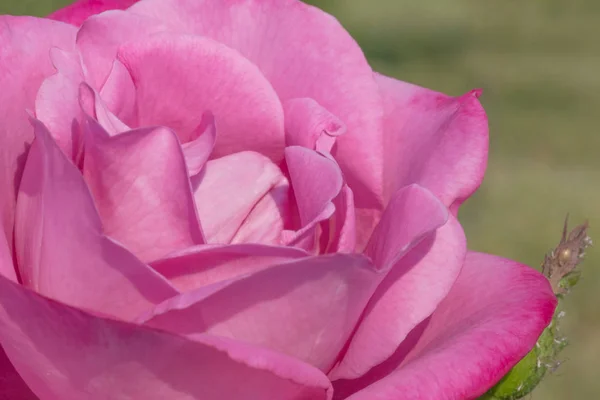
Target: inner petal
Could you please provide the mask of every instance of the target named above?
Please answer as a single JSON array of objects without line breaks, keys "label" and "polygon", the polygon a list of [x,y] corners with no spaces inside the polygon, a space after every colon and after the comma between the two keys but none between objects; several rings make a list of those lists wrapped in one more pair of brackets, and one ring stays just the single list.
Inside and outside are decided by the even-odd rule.
[{"label": "inner petal", "polygon": [[268,158],[256,152],[247,151],[233,154],[207,162],[196,183],[194,195],[202,227],[208,243],[252,242],[277,244],[280,240],[280,236],[289,214],[289,184],[279,167]]}]

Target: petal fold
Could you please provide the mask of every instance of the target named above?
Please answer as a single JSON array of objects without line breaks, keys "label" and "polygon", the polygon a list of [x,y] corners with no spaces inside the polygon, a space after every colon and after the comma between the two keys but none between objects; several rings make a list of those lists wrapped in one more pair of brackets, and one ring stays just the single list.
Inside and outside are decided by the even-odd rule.
[{"label": "petal fold", "polygon": [[302,146],[314,150],[330,152],[337,136],[341,135],[346,132],[346,127],[342,121],[318,104],[315,100],[309,98],[289,99],[284,105],[286,140],[286,146]]},{"label": "petal fold", "polygon": [[532,268],[496,256],[469,252],[458,279],[447,296],[440,304],[430,318],[422,322],[407,338],[392,357],[359,379],[335,382],[335,399],[364,400],[376,398],[389,399],[400,397],[428,400],[446,399],[451,400],[474,399],[480,396],[500,379],[523,357],[532,349],[543,330],[551,321],[557,302],[547,279]]},{"label": "petal fold", "polygon": [[[226,339],[204,335],[196,335],[186,338],[111,319],[101,318],[50,300],[0,277],[0,341],[12,363],[34,393],[42,399],[78,400],[82,399],[97,400],[111,399],[178,400],[204,399],[208,400],[237,399],[259,400],[268,399],[295,400],[302,399],[331,400],[331,384],[324,374],[315,368],[292,358],[267,350]],[[244,382],[233,386],[232,382]]]},{"label": "petal fold", "polygon": [[50,136],[46,128],[38,121],[34,121],[36,138],[31,146],[18,197],[15,228],[15,248],[22,282],[28,287],[48,297],[79,307],[125,319],[131,319],[150,307],[176,294],[176,290],[162,277],[140,261],[127,250],[103,234],[101,222],[88,188],[76,167],[68,161]]},{"label": "petal fold", "polygon": [[188,142],[205,112],[210,111],[214,116],[218,134],[213,153],[213,158],[243,151],[256,151],[279,162],[283,157],[284,138],[283,111],[276,93],[259,69],[235,51],[220,43],[204,37],[169,34],[156,34],[141,41],[125,43],[119,50],[119,59],[128,68],[136,87],[138,126],[163,125],[172,128],[184,143]]},{"label": "petal fold", "polygon": [[448,212],[445,206],[428,190],[418,185],[414,184],[399,190],[390,201],[377,227],[373,233],[364,252],[374,260],[375,265],[384,270],[388,271],[413,247],[427,235],[431,233],[444,224],[448,218]]},{"label": "petal fold", "polygon": [[[83,174],[92,193],[103,223],[105,233],[122,243],[143,261],[151,261],[162,257],[169,253],[195,245],[204,243],[203,235],[199,224],[185,160],[181,146],[175,134],[166,127],[136,129],[112,137],[89,129],[86,135]],[[88,126],[95,122],[87,120]]]},{"label": "petal fold", "polygon": [[17,17],[2,15],[0,20],[0,80],[0,137],[0,187],[3,191],[0,197],[0,219],[1,227],[8,243],[10,249],[13,245],[13,230],[15,206],[19,184],[27,155],[27,151],[34,137],[32,127],[28,120],[28,110],[33,110],[37,92],[43,80],[55,73],[50,56],[50,50],[55,47],[68,51],[74,50],[76,30],[73,26],[49,20],[30,17]]},{"label": "petal fold", "polygon": [[336,255],[310,257],[284,263],[227,281],[223,281],[179,296],[156,307],[154,311],[141,319],[150,326],[182,334],[205,332],[263,346],[292,356],[326,371],[330,369],[354,328],[381,277],[374,269],[367,258],[359,255]]},{"label": "petal fold", "polygon": [[285,148],[285,159],[289,173],[299,217],[299,226],[296,232],[290,232],[290,237],[285,242],[289,245],[297,245],[301,243],[303,247],[310,251],[316,251],[316,236],[319,223],[331,217],[335,211],[333,200],[339,195],[344,183],[341,170],[338,165],[332,157],[301,146],[291,146]]},{"label": "petal fold", "polygon": [[459,207],[481,184],[487,163],[488,145],[488,131],[487,118],[481,105],[477,99],[482,91],[475,90],[456,98],[380,75],[375,75],[384,101],[385,115],[385,192],[389,195],[399,188],[412,183],[417,183],[431,190],[450,210],[456,216]]},{"label": "petal fold", "polygon": [[[272,234],[270,241],[277,245],[288,213],[287,207],[289,187],[287,180],[277,165],[265,156],[258,153],[246,151],[233,154],[209,161],[196,181],[194,196],[203,229],[208,243],[217,243],[224,244],[241,240],[240,236],[252,229],[269,229]],[[267,202],[271,200],[273,207],[263,206]]]},{"label": "petal fold", "polygon": [[430,316],[451,289],[461,270],[466,254],[466,239],[460,223],[451,215],[448,222],[409,251],[396,263],[378,288],[366,309],[363,319],[350,343],[342,361],[330,375],[331,379],[353,379],[365,374],[369,370],[390,357],[402,342],[417,325]]},{"label": "petal fold", "polygon": [[232,245],[210,245],[198,246],[174,253],[160,260],[155,261],[151,265],[155,270],[164,276],[176,287],[182,292],[187,292],[194,289],[243,276],[280,264],[309,256],[309,254],[297,248],[268,246],[260,244],[236,244]]}]

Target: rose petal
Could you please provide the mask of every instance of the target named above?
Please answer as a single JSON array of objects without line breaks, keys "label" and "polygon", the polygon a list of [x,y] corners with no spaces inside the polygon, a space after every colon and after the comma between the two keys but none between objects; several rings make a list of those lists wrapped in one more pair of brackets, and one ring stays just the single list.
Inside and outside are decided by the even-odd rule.
[{"label": "rose petal", "polygon": [[153,312],[142,320],[151,326],[181,334],[206,332],[220,336],[229,337],[273,349],[302,360],[325,371],[330,368],[355,327],[362,312],[382,275],[375,272],[365,256],[336,254],[325,256],[310,257],[295,261],[291,261],[238,278],[232,281],[219,282],[210,287],[205,287],[181,295],[156,307]]},{"label": "rose petal", "polygon": [[100,220],[89,192],[78,170],[65,157],[40,121],[34,121],[36,138],[31,147],[18,197],[15,224],[15,244],[20,274],[24,284],[44,295],[72,305],[89,309],[124,319],[131,319],[150,306],[162,301],[178,293],[164,279],[122,247],[103,235]]},{"label": "rose petal", "polygon": [[20,400],[38,400],[38,399],[25,383],[7,357],[2,347],[0,345],[0,399],[7,400],[17,399]]},{"label": "rose petal", "polygon": [[80,87],[83,77],[76,78],[63,75],[60,71],[45,80],[41,85],[35,101],[35,113],[37,118],[47,127],[57,144],[69,159],[74,159],[78,152],[81,135],[81,124],[85,116],[81,108],[79,100]]},{"label": "rose petal", "polygon": [[[243,226],[247,229],[264,223],[260,213],[251,214],[263,198],[278,194],[280,185],[287,186],[287,181],[278,167],[266,157],[258,153],[250,152],[241,152],[210,161],[206,164],[199,183],[194,194],[202,226],[208,243],[229,243]],[[273,228],[279,235],[283,227],[284,211],[273,212],[274,210],[268,208],[262,212],[267,212],[269,216],[275,219],[276,224]],[[283,208],[287,200],[287,190],[284,199],[272,197]]]},{"label": "rose petal", "polygon": [[340,193],[343,183],[342,173],[336,162],[332,158],[300,146],[291,146],[285,148],[285,157],[294,193],[299,215],[301,229],[286,242],[291,245],[296,245],[299,238],[307,237],[312,240],[306,240],[307,250],[313,251],[317,224],[331,216],[335,210],[332,200]]},{"label": "rose petal", "polygon": [[350,253],[355,252],[356,242],[356,221],[353,192],[345,183],[341,191],[333,201],[336,210],[328,225],[329,232],[328,243],[325,247],[324,253]]},{"label": "rose petal", "polygon": [[[402,397],[424,399],[476,399],[506,374],[535,344],[542,331],[551,321],[557,301],[546,278],[531,268],[512,261],[485,254],[469,253],[458,280],[430,318],[417,327],[389,360],[374,369],[362,378],[352,381],[337,381],[335,385],[336,398],[354,400]],[[364,387],[364,389],[351,396],[347,396]]]},{"label": "rose petal", "polygon": [[487,116],[477,98],[481,91],[473,91],[462,96],[455,98],[380,75],[376,75],[385,106],[385,118],[386,151],[385,155],[386,193],[390,194],[399,188],[411,183],[418,183],[432,191],[456,215],[459,205],[475,191],[482,181],[487,162],[488,142]]},{"label": "rose petal", "polygon": [[[9,253],[4,254],[0,252],[0,275],[14,282],[18,282],[17,276],[17,272],[11,256]],[[8,248],[7,240],[3,232],[0,232],[0,246],[5,246]]]},{"label": "rose petal", "polygon": [[[258,400],[271,399],[291,400],[304,399],[331,400],[331,386],[327,378],[318,370],[297,360],[263,349],[225,339],[201,335],[185,338],[114,320],[97,317],[40,296],[0,277],[0,344],[4,347],[14,366],[33,391],[42,399],[74,400],[78,399],[101,400],[107,399],[182,400],[201,399],[205,400],[238,399]],[[233,386],[232,382],[244,382]]]},{"label": "rose petal", "polygon": [[111,10],[90,17],[83,23],[77,34],[77,46],[89,75],[89,82],[96,88],[100,88],[104,85],[113,69],[119,47],[125,42],[141,40],[153,33],[164,31],[165,27],[159,21],[139,15],[119,10]]},{"label": "rose petal", "polygon": [[214,117],[211,113],[205,113],[199,125],[196,129],[197,137],[186,143],[182,146],[190,177],[196,175],[201,171],[214,149],[217,135],[215,126]]},{"label": "rose petal", "polygon": [[241,151],[257,151],[277,161],[282,160],[284,143],[283,109],[275,92],[259,70],[235,51],[210,39],[200,37],[166,34],[157,34],[141,41],[128,43],[122,46],[119,52],[119,59],[127,66],[135,83],[137,94],[138,125],[165,125],[175,130],[183,143],[189,141],[204,112],[209,110],[214,116],[219,134],[213,152],[213,158]]},{"label": "rose petal", "polygon": [[78,52],[74,51],[66,51],[57,47],[52,47],[49,54],[53,67],[60,73],[72,79],[80,79],[84,76],[84,72],[82,68],[81,58]]},{"label": "rose petal", "polygon": [[55,72],[49,56],[50,49],[56,46],[68,51],[74,48],[76,29],[68,24],[30,17],[17,17],[2,15],[0,19],[0,78],[0,135],[0,185],[2,192],[0,199],[0,222],[9,247],[13,247],[13,233],[14,213],[18,188],[28,148],[33,140],[33,130],[28,120],[27,109],[33,109],[36,95],[42,81]]},{"label": "rose petal", "polygon": [[140,0],[79,0],[72,4],[54,12],[47,17],[48,18],[68,23],[74,25],[79,26],[89,17],[95,14],[114,9],[125,9]]},{"label": "rose petal", "polygon": [[106,131],[109,136],[115,136],[122,133],[132,130],[131,128],[122,121],[115,115],[110,111],[100,96],[95,92],[94,99],[94,109],[96,118],[98,123],[102,129]]},{"label": "rose petal", "polygon": [[354,189],[357,207],[382,209],[383,165],[381,154],[383,148],[382,103],[372,72],[359,46],[333,17],[314,7],[293,0],[273,1],[253,0],[228,2],[200,0],[145,0],[134,5],[129,11],[160,20],[174,31],[183,31],[211,38],[236,50],[258,67],[273,86],[282,101],[304,97],[312,98],[347,125],[347,133],[339,138],[334,154],[338,160],[350,187]]},{"label": "rose petal", "polygon": [[108,108],[119,120],[128,125],[134,124],[137,119],[136,112],[136,94],[135,85],[128,71],[120,61],[114,59],[111,71],[108,76],[100,91],[100,96]]},{"label": "rose petal", "polygon": [[336,137],[346,132],[346,126],[338,118],[322,107],[315,100],[308,98],[298,98],[289,100],[284,103],[286,142],[286,146],[302,146],[314,150],[330,152]]},{"label": "rose petal", "polygon": [[162,257],[168,253],[204,242],[189,181],[183,152],[176,136],[170,129],[160,127],[134,130],[111,137],[91,133],[86,135],[85,158],[83,173],[92,193],[103,223],[105,233],[122,243],[142,260],[149,261]]},{"label": "rose petal", "polygon": [[391,269],[407,252],[427,235],[431,233],[444,224],[448,218],[448,212],[446,208],[433,194],[423,187],[414,184],[401,189],[393,196],[384,213],[379,224],[373,233],[365,250],[365,254],[371,257],[378,267],[385,270]]},{"label": "rose petal", "polygon": [[255,244],[237,244],[231,245],[199,246],[172,254],[165,258],[152,263],[152,267],[168,279],[176,287],[184,293],[196,288],[239,277],[243,275],[259,271],[285,262],[307,257],[308,253],[294,247],[278,247]]},{"label": "rose petal", "polygon": [[365,312],[364,318],[352,340],[342,361],[330,375],[332,379],[352,379],[364,374],[371,368],[380,363],[393,354],[400,344],[414,328],[431,314],[450,290],[461,270],[466,252],[466,240],[462,229],[455,217],[451,216],[448,222],[436,231],[435,235],[426,238],[397,262],[375,293]]},{"label": "rose petal", "polygon": [[287,220],[291,220],[290,199],[290,186],[287,179],[282,179],[271,188],[268,194],[262,197],[254,207],[231,240],[231,243],[259,243],[271,245],[278,245],[282,244],[282,233]]}]

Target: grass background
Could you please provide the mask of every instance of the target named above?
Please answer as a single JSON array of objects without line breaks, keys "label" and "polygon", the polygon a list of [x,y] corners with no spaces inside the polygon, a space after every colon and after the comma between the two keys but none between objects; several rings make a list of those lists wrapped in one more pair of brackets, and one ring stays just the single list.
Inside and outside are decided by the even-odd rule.
[{"label": "grass background", "polygon": [[[459,216],[467,232],[471,249],[499,254],[535,266],[539,265],[544,255],[559,239],[564,215],[570,211],[573,223],[589,218],[592,238],[600,221],[600,137],[598,133],[600,100],[600,0],[369,0],[310,0],[315,4],[336,16],[362,46],[374,69],[389,75],[457,96],[476,86],[485,89],[482,99],[490,120],[491,150],[487,177],[478,193],[464,205]],[[600,399],[600,310],[598,306],[600,285],[600,252],[592,248],[584,265],[584,278],[565,304],[566,316],[563,329],[572,343],[563,353],[564,364],[535,391],[531,398],[537,400]],[[69,2],[62,0],[0,0],[0,13],[44,15]]]}]

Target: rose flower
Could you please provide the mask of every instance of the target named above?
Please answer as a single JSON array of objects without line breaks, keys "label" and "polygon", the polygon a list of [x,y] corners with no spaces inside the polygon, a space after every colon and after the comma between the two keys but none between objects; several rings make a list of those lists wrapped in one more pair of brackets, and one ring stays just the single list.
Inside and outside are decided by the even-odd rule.
[{"label": "rose flower", "polygon": [[465,235],[457,219],[458,208],[477,188],[483,179],[488,150],[488,123],[476,90],[459,97],[452,97],[374,73],[357,44],[331,15],[295,0],[83,0],[46,18],[0,16],[0,398],[15,400],[154,400],[326,400],[473,399],[485,392],[531,349],[552,316],[556,302],[547,279],[529,267],[499,257],[467,251]]}]

